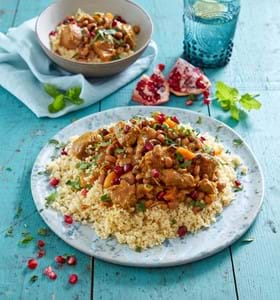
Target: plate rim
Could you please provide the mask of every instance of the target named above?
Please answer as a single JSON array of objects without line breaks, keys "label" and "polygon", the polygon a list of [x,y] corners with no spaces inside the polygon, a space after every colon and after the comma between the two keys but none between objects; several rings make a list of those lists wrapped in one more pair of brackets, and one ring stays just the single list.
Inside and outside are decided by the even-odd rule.
[{"label": "plate rim", "polygon": [[30,184],[32,196],[37,211],[48,227],[62,240],[72,247],[89,256],[114,264],[132,267],[155,268],[178,266],[202,260],[203,259],[214,255],[220,252],[236,242],[239,238],[245,234],[254,223],[260,211],[264,201],[265,185],[264,177],[261,165],[259,161],[250,147],[240,134],[223,122],[212,117],[193,111],[175,107],[165,106],[160,107],[156,106],[136,106],[124,106],[108,109],[90,114],[73,122],[57,131],[55,135],[49,139],[54,139],[62,131],[66,130],[76,124],[94,116],[110,112],[126,110],[126,108],[145,109],[152,111],[158,110],[158,111],[171,109],[170,110],[182,112],[206,119],[211,122],[215,122],[224,127],[243,141],[243,143],[249,152],[255,162],[260,175],[261,183],[261,197],[255,211],[250,220],[244,228],[240,229],[236,235],[228,241],[215,249],[197,257],[192,258],[188,258],[166,262],[161,261],[149,263],[141,262],[131,262],[114,258],[105,258],[98,254],[82,249],[79,244],[75,246],[73,242],[62,235],[57,233],[54,227],[49,224],[37,205],[35,201],[34,180],[34,176],[35,168],[43,152],[48,145],[46,142],[37,155],[32,168]]}]

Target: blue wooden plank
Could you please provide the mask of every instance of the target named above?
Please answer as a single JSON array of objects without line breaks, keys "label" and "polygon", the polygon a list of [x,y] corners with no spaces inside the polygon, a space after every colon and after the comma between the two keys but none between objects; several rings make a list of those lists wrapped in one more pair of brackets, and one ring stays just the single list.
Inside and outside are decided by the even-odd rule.
[{"label": "blue wooden plank", "polygon": [[[226,250],[215,256],[197,263],[174,268],[152,269],[129,268],[111,265],[95,259],[94,276],[94,299],[179,299],[236,299],[234,282],[229,251]],[[148,1],[142,0],[137,2],[142,5],[151,14],[155,27],[154,38],[158,45],[159,49],[159,54],[155,63],[165,63],[167,71],[170,69],[176,58],[182,55],[183,27],[182,21],[183,7],[182,1]],[[130,100],[132,91],[136,82],[136,80],[115,94],[105,99],[101,102],[101,110],[108,109],[114,107],[132,104]],[[198,102],[194,105],[190,107],[186,107],[184,97],[181,98],[172,96],[168,105],[173,106],[200,111],[207,114],[207,107]],[[151,72],[152,66],[149,71]]]},{"label": "blue wooden plank", "polygon": [[[236,129],[242,135],[252,148],[263,167],[265,182],[265,197],[264,204],[256,221],[244,237],[232,246],[233,260],[238,291],[239,299],[279,299],[280,291],[279,279],[280,275],[279,249],[280,245],[279,236],[280,223],[279,218],[280,213],[279,200],[279,172],[280,166],[278,153],[280,144],[279,142],[280,136],[278,128],[280,104],[279,99],[280,95],[279,72],[280,46],[279,39],[280,35],[279,28],[280,24],[278,16],[280,12],[279,1],[272,0],[264,2],[249,0],[243,3],[232,61],[225,69],[223,74],[213,71],[213,78],[220,79],[238,88],[242,92],[249,92],[260,95],[263,105],[259,112],[250,112],[248,118],[237,124],[229,120],[219,108],[213,107],[213,115],[225,121]],[[250,243],[245,243],[241,241],[249,237],[255,239]]]},{"label": "blue wooden plank", "polygon": [[10,26],[12,26],[17,7],[18,1],[1,1],[0,6],[0,31],[2,32],[6,32]]}]

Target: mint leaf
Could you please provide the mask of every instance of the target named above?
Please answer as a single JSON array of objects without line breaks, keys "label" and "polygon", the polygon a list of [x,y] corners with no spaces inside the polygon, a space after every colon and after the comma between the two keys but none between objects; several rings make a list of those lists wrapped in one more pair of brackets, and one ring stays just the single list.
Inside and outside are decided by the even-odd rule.
[{"label": "mint leaf", "polygon": [[54,192],[52,193],[48,196],[45,198],[46,202],[46,206],[48,207],[52,202],[54,202],[57,196],[57,192]]},{"label": "mint leaf", "polygon": [[53,99],[53,101],[48,107],[49,112],[51,113],[55,113],[61,110],[65,107],[65,103],[64,96],[65,95],[61,94],[57,96]]},{"label": "mint leaf", "polygon": [[136,211],[139,212],[144,212],[146,210],[145,203],[143,202],[140,202],[136,203]]},{"label": "mint leaf", "polygon": [[26,245],[30,243],[34,238],[29,234],[25,234],[23,238],[18,242],[20,246],[21,245]]},{"label": "mint leaf", "polygon": [[222,100],[226,100],[232,102],[233,102],[238,98],[239,94],[238,90],[235,88],[233,88],[220,81],[219,81],[217,82],[216,83],[216,92],[215,94],[216,98],[217,98],[222,101]]},{"label": "mint leaf", "polygon": [[111,199],[108,194],[103,194],[100,198],[101,201],[104,202],[111,202]]},{"label": "mint leaf", "polygon": [[247,110],[255,109],[257,110],[261,108],[261,104],[255,97],[248,93],[247,93],[241,96],[240,103],[243,108]]},{"label": "mint leaf", "polygon": [[237,108],[236,104],[235,104],[231,106],[230,111],[231,117],[236,120],[239,121],[240,117],[240,111],[238,107]]},{"label": "mint leaf", "polygon": [[81,87],[75,86],[77,87],[73,87],[67,90],[65,95],[66,99],[72,103],[77,104],[75,105],[79,105],[85,102],[84,101],[84,100],[80,98],[81,91]]},{"label": "mint leaf", "polygon": [[45,84],[44,87],[44,91],[50,96],[54,98],[61,94],[61,92],[56,86],[49,84]]}]

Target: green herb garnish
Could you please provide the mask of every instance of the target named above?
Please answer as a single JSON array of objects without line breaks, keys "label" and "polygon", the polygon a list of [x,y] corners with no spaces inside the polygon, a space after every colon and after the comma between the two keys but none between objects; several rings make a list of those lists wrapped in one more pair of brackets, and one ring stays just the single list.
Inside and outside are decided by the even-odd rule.
[{"label": "green herb garnish", "polygon": [[199,116],[196,122],[198,124],[202,124],[202,118],[203,117]]},{"label": "green herb garnish", "polygon": [[185,169],[191,165],[192,163],[192,161],[190,160],[185,160],[183,163],[179,164],[179,168],[184,169]]},{"label": "green herb garnish", "polygon": [[34,238],[28,233],[24,234],[24,237],[19,241],[19,245],[26,245],[30,243]]},{"label": "green herb garnish", "polygon": [[184,162],[184,157],[178,152],[176,152],[175,155],[177,161],[180,162]]},{"label": "green herb garnish", "polygon": [[29,281],[32,283],[36,282],[37,281],[39,277],[37,275],[33,275],[30,279]]},{"label": "green herb garnish", "polygon": [[50,144],[59,145],[59,141],[55,139],[51,139],[47,142]]},{"label": "green herb garnish", "polygon": [[191,203],[190,204],[195,207],[205,208],[206,206],[206,204],[202,201],[191,201]]},{"label": "green herb garnish", "polygon": [[121,148],[116,148],[114,151],[115,156],[117,154],[121,154],[125,153],[125,150]]},{"label": "green herb garnish", "polygon": [[52,193],[45,198],[46,202],[46,207],[47,207],[52,203],[54,202],[58,194],[57,192],[54,192]]},{"label": "green herb garnish", "polygon": [[243,239],[242,242],[245,243],[250,243],[254,241],[254,238],[245,238],[247,239]]},{"label": "green herb garnish", "polygon": [[172,224],[170,225],[173,225],[177,223],[178,222],[174,219],[172,219],[170,223]]},{"label": "green herb garnish", "polygon": [[12,168],[8,167],[7,166],[6,171],[11,172],[12,170]]},{"label": "green herb garnish", "polygon": [[85,162],[80,162],[76,164],[76,167],[81,170],[85,170],[91,167],[93,165],[91,163]]},{"label": "green herb garnish", "polygon": [[23,211],[21,206],[19,206],[16,208],[16,212],[14,218],[19,218],[22,212]]},{"label": "green herb garnish", "polygon": [[68,101],[76,105],[80,105],[85,102],[84,101],[80,96],[81,92],[81,87],[72,87],[65,91],[62,91],[55,86],[50,84],[45,84],[44,86],[44,90],[48,95],[52,97],[53,101],[49,104],[48,109],[50,113],[56,113],[62,110],[66,105],[66,101]]},{"label": "green herb garnish", "polygon": [[80,179],[80,178],[75,179],[77,180],[69,180],[65,183],[70,186],[72,186],[70,187],[74,190],[78,190],[77,191],[81,190]]},{"label": "green herb garnish", "polygon": [[8,237],[13,237],[13,233],[14,229],[12,225],[10,225],[6,231],[5,236]]},{"label": "green herb garnish", "polygon": [[234,139],[233,141],[233,145],[237,147],[238,147],[242,145],[243,145],[243,141],[240,139]]},{"label": "green herb garnish", "polygon": [[214,151],[213,150],[210,146],[206,145],[207,146],[203,147],[203,151],[208,154],[210,154]]},{"label": "green herb garnish", "polygon": [[103,194],[100,198],[101,201],[104,202],[111,202],[112,201],[109,195],[107,194]]},{"label": "green herb garnish", "polygon": [[259,96],[257,95],[254,96],[248,93],[241,95],[237,89],[229,86],[219,80],[216,84],[216,91],[215,95],[219,104],[220,104],[221,108],[226,111],[230,111],[231,117],[239,122],[241,112],[244,112],[244,110],[249,111],[253,109],[257,110],[261,108],[261,103],[255,98]]},{"label": "green herb garnish", "polygon": [[44,227],[42,227],[43,228],[39,228],[37,231],[37,234],[43,236],[47,236],[48,234],[48,229]]},{"label": "green herb garnish", "polygon": [[136,252],[142,252],[142,248],[139,246],[138,245],[135,249]]},{"label": "green herb garnish", "polygon": [[135,208],[136,206],[136,211],[139,212],[144,212],[146,210],[145,203],[143,202],[137,202]]}]

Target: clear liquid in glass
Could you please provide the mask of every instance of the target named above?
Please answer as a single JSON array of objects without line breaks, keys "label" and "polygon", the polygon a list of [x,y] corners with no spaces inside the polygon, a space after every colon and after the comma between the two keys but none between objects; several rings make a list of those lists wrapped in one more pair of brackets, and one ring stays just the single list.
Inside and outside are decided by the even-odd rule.
[{"label": "clear liquid in glass", "polygon": [[226,65],[230,59],[233,47],[233,39],[240,9],[239,0],[185,0],[185,5],[184,24],[185,28],[184,49],[186,59],[193,64],[200,67],[214,68]]}]

